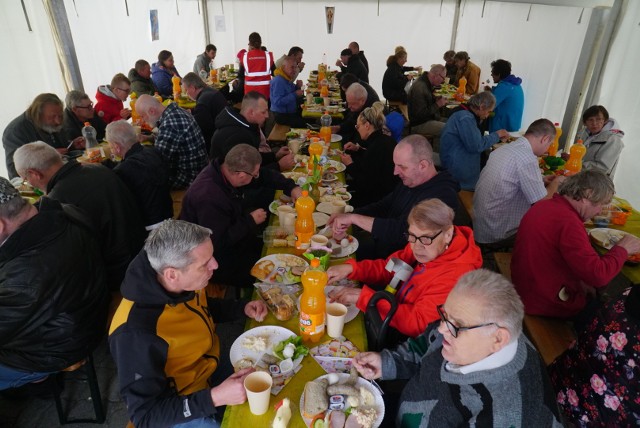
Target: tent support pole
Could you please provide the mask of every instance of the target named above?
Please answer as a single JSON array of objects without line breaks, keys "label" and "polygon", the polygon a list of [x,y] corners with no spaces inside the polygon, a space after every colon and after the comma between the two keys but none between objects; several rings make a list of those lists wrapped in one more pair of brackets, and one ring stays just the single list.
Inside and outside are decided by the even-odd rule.
[{"label": "tent support pole", "polygon": [[208,13],[207,0],[200,0],[202,15],[204,31],[205,45],[211,43],[209,22]]},{"label": "tent support pole", "polygon": [[67,92],[73,89],[79,90],[84,92],[83,84],[76,52],[65,7],[63,1],[48,0],[44,0],[45,9],[48,15],[57,52],[65,86]]},{"label": "tent support pole", "polygon": [[452,26],[452,31],[450,45],[449,49],[451,50],[455,50],[456,40],[459,22],[460,12],[461,0],[456,0],[454,16],[454,18]]}]

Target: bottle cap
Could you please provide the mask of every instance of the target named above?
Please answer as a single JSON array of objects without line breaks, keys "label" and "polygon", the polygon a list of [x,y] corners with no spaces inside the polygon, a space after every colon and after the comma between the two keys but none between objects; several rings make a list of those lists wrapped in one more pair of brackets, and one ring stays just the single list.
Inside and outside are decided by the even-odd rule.
[{"label": "bottle cap", "polygon": [[91,126],[90,122],[86,121],[88,122],[84,122],[84,126]]},{"label": "bottle cap", "polygon": [[318,268],[320,265],[320,259],[316,258],[310,260],[310,266],[313,268]]},{"label": "bottle cap", "polygon": [[307,190],[303,190],[302,192],[302,196],[305,197],[307,197],[309,193]]}]

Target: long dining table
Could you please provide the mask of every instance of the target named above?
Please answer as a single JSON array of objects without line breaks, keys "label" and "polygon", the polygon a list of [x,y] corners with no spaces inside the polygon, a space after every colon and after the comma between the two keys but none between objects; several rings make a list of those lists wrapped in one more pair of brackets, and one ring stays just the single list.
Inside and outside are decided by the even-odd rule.
[{"label": "long dining table", "polygon": [[[295,374],[277,395],[271,395],[269,409],[264,415],[256,416],[250,412],[248,403],[227,407],[222,424],[222,428],[251,427],[267,427],[271,425],[275,415],[274,406],[285,398],[289,398],[292,408],[292,417],[288,428],[302,428],[307,426],[302,418],[300,410],[300,399],[306,383],[327,373],[314,359],[311,355],[306,355],[302,361],[302,369]],[[352,321],[344,325],[343,336],[350,341],[361,351],[367,350],[367,340],[363,314],[359,313]],[[270,325],[280,326],[291,330],[294,334],[299,335],[299,321],[297,315],[287,321],[280,321],[270,312],[262,323],[250,319],[246,322],[245,331],[261,326]],[[281,253],[296,254],[295,249],[288,247],[273,247],[265,245],[263,249],[263,256]],[[310,349],[319,344],[332,339],[325,333],[318,343],[303,343]],[[269,226],[279,226],[279,221],[276,215],[271,214],[269,221]],[[330,265],[342,263],[345,259],[331,259]],[[341,149],[341,143],[332,143],[330,148]],[[344,182],[345,178],[343,173],[338,173],[338,179]],[[254,291],[254,298],[259,298],[258,293]],[[276,199],[280,196],[281,192],[276,192]],[[301,167],[298,171],[304,171]]]}]

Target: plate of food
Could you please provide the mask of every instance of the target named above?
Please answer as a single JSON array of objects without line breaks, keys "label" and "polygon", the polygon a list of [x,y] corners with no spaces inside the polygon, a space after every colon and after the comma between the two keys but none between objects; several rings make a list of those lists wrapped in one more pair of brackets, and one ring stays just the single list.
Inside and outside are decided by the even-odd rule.
[{"label": "plate of food", "polygon": [[331,137],[331,142],[333,143],[342,141],[343,137],[341,135],[337,134],[332,134]]},{"label": "plate of food", "polygon": [[284,205],[288,205],[292,207],[294,206],[294,204],[291,198],[285,194],[281,194],[279,198],[275,199],[269,206],[269,211],[273,214],[278,215],[278,214],[277,210],[279,206]]},{"label": "plate of food", "polygon": [[342,163],[334,160],[328,160],[324,167],[324,172],[329,172],[338,173],[342,172],[346,170],[346,166]]},{"label": "plate of food", "polygon": [[346,191],[332,191],[331,193],[327,192],[320,196],[320,202],[328,202],[330,203],[336,201],[342,201],[347,202],[352,199],[352,194],[345,190]]},{"label": "plate of food", "polygon": [[263,354],[267,352],[271,353],[273,347],[280,342],[297,335],[284,327],[276,326],[260,326],[245,332],[235,340],[230,349],[230,360],[236,371],[243,368],[252,367],[258,362]]},{"label": "plate of food", "polygon": [[322,227],[326,225],[328,221],[329,217],[330,216],[324,213],[320,212],[317,212],[317,211],[312,214],[315,226],[318,227]]},{"label": "plate of food", "polygon": [[340,240],[336,240],[335,238],[331,237],[328,243],[332,251],[331,258],[339,258],[346,257],[354,253],[358,249],[359,244],[357,239],[351,235],[347,235]]},{"label": "plate of food", "polygon": [[335,172],[324,171],[322,174],[321,178],[323,185],[327,185],[331,183],[335,182],[339,179]]},{"label": "plate of food", "polygon": [[251,270],[250,274],[261,281],[267,283],[271,283],[292,284],[300,282],[300,276],[308,266],[308,262],[303,258],[290,254],[272,254],[259,259]]},{"label": "plate of food", "polygon": [[[606,228],[594,228],[589,231],[589,235],[592,242],[605,249],[609,250],[623,237],[630,234],[621,230]],[[640,264],[640,252],[635,254],[630,254],[627,259],[626,263],[631,265]]]},{"label": "plate of food", "polygon": [[[306,425],[312,427],[315,420],[322,419],[329,422],[328,426],[350,426],[366,428],[376,428],[380,426],[384,418],[385,408],[382,396],[378,390],[368,381],[358,376],[357,371],[352,368],[351,373],[333,373],[325,375],[307,383],[300,398],[300,411]],[[353,418],[352,423],[348,421]]]}]

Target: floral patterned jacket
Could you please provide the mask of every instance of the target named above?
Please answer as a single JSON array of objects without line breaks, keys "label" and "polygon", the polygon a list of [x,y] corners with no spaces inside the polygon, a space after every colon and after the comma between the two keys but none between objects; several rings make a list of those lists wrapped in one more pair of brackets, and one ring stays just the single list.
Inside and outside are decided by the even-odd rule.
[{"label": "floral patterned jacket", "polygon": [[640,330],[640,319],[628,316],[630,299],[626,299],[632,289],[627,289],[621,296],[596,310],[592,319],[579,334],[576,343],[549,366],[550,377],[557,393],[557,402],[569,420],[580,427],[607,426],[640,426]]}]

